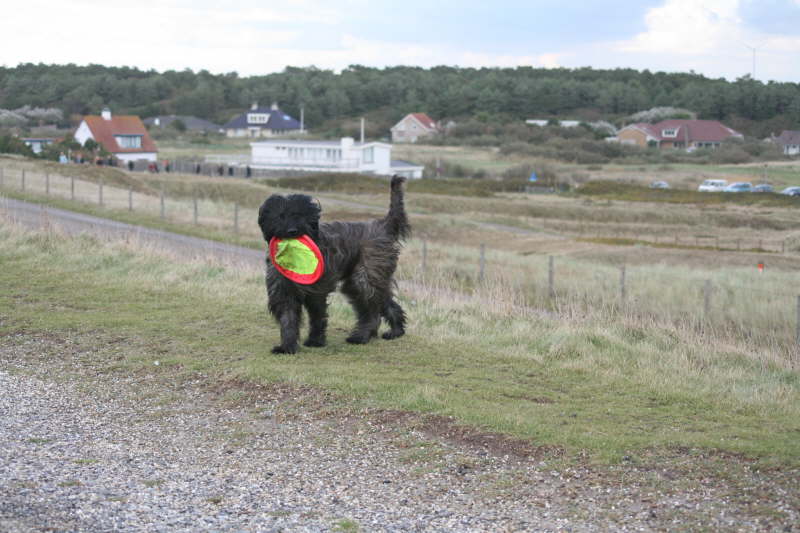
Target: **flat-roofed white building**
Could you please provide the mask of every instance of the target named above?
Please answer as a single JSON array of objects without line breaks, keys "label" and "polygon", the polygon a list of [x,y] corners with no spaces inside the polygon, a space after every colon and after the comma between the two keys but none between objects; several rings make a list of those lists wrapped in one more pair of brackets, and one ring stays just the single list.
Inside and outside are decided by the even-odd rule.
[{"label": "flat-roofed white building", "polygon": [[271,140],[251,143],[251,157],[250,164],[253,168],[294,170],[318,172],[354,172],[381,175],[401,175],[410,179],[421,178],[425,167],[402,161],[393,161],[391,157],[392,145],[380,142],[357,142],[352,138],[346,137],[336,141],[286,140]]}]

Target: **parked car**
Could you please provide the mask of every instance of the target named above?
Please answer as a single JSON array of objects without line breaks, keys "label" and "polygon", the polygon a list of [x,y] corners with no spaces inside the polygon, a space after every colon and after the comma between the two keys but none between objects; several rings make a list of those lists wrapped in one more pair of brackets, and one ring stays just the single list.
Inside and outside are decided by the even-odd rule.
[{"label": "parked car", "polygon": [[670,188],[669,184],[665,181],[655,181],[651,183],[649,187],[655,189],[668,189]]},{"label": "parked car", "polygon": [[719,192],[723,191],[728,184],[726,180],[720,179],[707,179],[698,187],[698,191],[703,192]]},{"label": "parked car", "polygon": [[798,186],[791,186],[793,187],[784,188],[786,189],[782,190],[780,194],[782,194],[792,196],[800,196],[800,187]]},{"label": "parked car", "polygon": [[752,188],[752,192],[761,193],[770,193],[774,192],[774,190],[772,186],[768,184],[761,184],[757,185]]},{"label": "parked car", "polygon": [[731,184],[724,188],[724,192],[731,192],[735,193],[748,192],[752,192],[753,187],[750,182],[736,182]]}]

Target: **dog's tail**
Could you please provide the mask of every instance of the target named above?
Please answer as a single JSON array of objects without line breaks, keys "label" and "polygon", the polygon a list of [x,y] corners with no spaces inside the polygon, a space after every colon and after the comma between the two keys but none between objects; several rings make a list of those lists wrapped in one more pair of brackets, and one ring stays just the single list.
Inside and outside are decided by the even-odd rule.
[{"label": "dog's tail", "polygon": [[403,177],[396,175],[391,178],[391,194],[389,211],[384,220],[385,225],[388,233],[397,240],[403,240],[409,237],[411,233],[411,227],[408,221],[404,206],[403,188],[402,184],[407,180]]}]

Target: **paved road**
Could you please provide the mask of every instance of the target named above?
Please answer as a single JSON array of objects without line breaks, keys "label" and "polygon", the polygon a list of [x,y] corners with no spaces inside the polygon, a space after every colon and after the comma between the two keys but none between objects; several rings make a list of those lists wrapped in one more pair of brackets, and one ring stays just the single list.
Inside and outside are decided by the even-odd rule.
[{"label": "paved road", "polygon": [[226,263],[249,263],[259,266],[264,263],[265,253],[257,250],[179,234],[129,224],[33,203],[6,198],[0,198],[0,216],[4,213],[9,219],[27,227],[40,228],[50,224],[56,225],[62,230],[69,234],[89,233],[111,239],[135,239],[147,245],[168,250],[190,258],[211,256]]}]

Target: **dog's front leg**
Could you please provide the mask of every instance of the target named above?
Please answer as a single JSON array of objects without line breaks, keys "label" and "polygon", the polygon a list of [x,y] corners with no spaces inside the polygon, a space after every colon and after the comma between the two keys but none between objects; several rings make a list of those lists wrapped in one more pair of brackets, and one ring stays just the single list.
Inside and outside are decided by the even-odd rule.
[{"label": "dog's front leg", "polygon": [[290,284],[278,279],[273,271],[268,273],[267,278],[268,300],[268,306],[270,313],[274,316],[280,327],[281,343],[272,349],[272,353],[281,354],[293,354],[297,352],[299,347],[298,343],[301,320],[301,314],[302,304],[295,288]]},{"label": "dog's front leg", "polygon": [[280,327],[281,343],[272,349],[272,353],[279,354],[293,354],[297,352],[299,347],[298,342],[301,318],[301,307],[299,302],[294,302],[289,306],[285,306],[273,313],[278,321]]},{"label": "dog's front leg", "polygon": [[309,315],[309,335],[304,345],[310,347],[320,347],[325,346],[326,342],[327,314],[327,294],[323,295],[310,295],[306,297],[305,306]]}]

